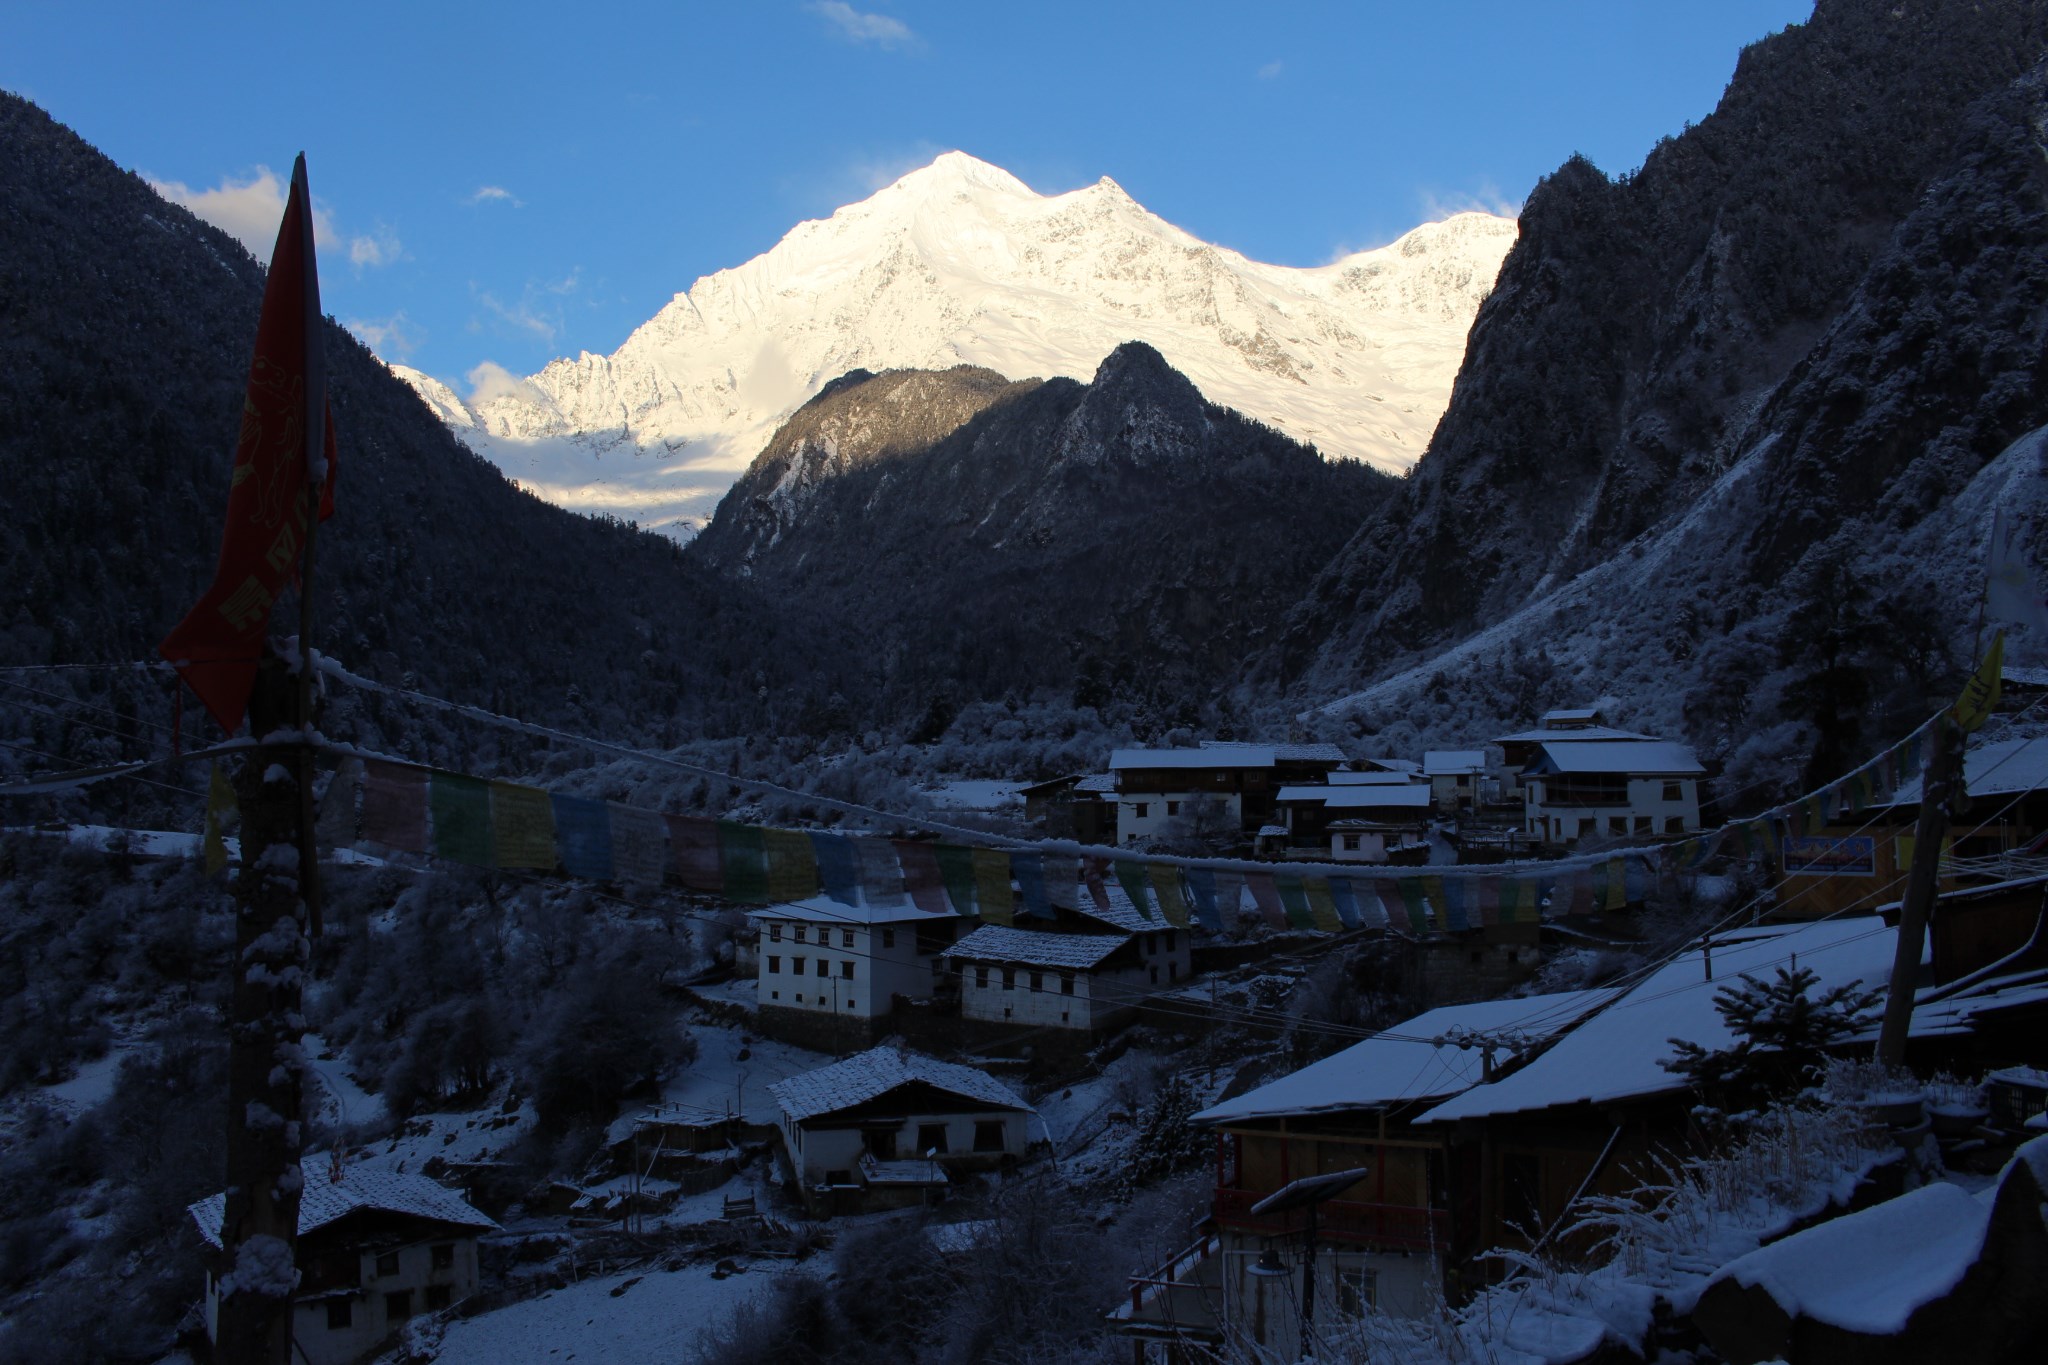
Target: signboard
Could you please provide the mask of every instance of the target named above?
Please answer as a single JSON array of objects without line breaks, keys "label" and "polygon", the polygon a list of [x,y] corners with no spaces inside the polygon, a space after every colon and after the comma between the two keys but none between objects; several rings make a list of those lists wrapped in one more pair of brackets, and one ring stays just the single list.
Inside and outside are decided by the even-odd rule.
[{"label": "signboard", "polygon": [[1830,837],[1826,836],[1785,837],[1782,850],[1784,872],[1788,875],[1833,875],[1876,876],[1876,840],[1869,836]]}]

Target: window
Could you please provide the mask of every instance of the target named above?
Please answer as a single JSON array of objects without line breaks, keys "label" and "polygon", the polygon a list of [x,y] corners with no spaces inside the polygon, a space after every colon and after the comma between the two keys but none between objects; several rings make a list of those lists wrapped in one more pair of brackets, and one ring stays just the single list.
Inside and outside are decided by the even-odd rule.
[{"label": "window", "polygon": [[801,977],[805,972],[807,959],[803,957],[794,957],[792,960],[794,974]]},{"label": "window", "polygon": [[430,1312],[448,1308],[452,1300],[452,1287],[445,1284],[437,1284],[426,1287],[424,1295],[425,1309]]},{"label": "window", "polygon": [[1134,817],[1140,819],[1144,819],[1149,817],[1149,803],[1145,802],[1134,803],[1133,809]]},{"label": "window", "polygon": [[1172,929],[1163,931],[1163,950],[1170,953],[1174,951],[1177,945],[1177,931]]},{"label": "window", "polygon": [[917,1147],[919,1156],[930,1153],[945,1154],[949,1151],[947,1135],[948,1129],[945,1123],[919,1124],[917,1131]]},{"label": "window", "polygon": [[1072,974],[1062,974],[1060,979],[1061,983],[1061,994],[1066,995],[1074,995],[1075,979]]},{"label": "window", "polygon": [[1178,975],[1178,964],[1174,961],[1168,961],[1168,976],[1169,982],[1177,981]]},{"label": "window", "polygon": [[396,1251],[379,1254],[376,1259],[376,1275],[381,1276],[391,1276],[399,1273],[399,1255]]},{"label": "window", "polygon": [[1356,851],[1360,849],[1361,843],[1361,836],[1356,834],[1344,834],[1342,838],[1342,848],[1347,851]]},{"label": "window", "polygon": [[1150,983],[1154,985],[1158,983],[1159,974],[1157,965],[1153,964],[1148,967]]},{"label": "window", "polygon": [[1683,833],[1683,817],[1673,816],[1666,818],[1664,826],[1664,832],[1670,834]]},{"label": "window", "polygon": [[989,968],[985,965],[978,965],[975,970],[975,983],[978,988],[987,988],[989,984]]},{"label": "window", "polygon": [[1013,989],[1015,984],[1015,969],[1005,968],[1002,973],[1002,989],[1007,990]]},{"label": "window", "polygon": [[1608,831],[1612,834],[1624,834],[1627,829],[1627,817],[1617,816],[1610,816],[1608,822]]},{"label": "window", "polygon": [[779,990],[771,991],[771,999],[779,999]]},{"label": "window", "polygon": [[807,928],[803,925],[797,925],[794,930],[794,940],[799,943],[807,941]]},{"label": "window", "polygon": [[794,995],[795,1003],[800,1004],[804,1002],[804,994],[799,992]]},{"label": "window", "polygon": [[346,1329],[352,1326],[352,1300],[347,1298],[329,1299],[326,1305],[327,1317],[327,1325],[330,1330]]},{"label": "window", "polygon": [[1168,800],[1166,803],[1166,814],[1170,817],[1177,816],[1180,812],[1180,807],[1182,803],[1178,800]]},{"label": "window", "polygon": [[446,1270],[454,1268],[455,1248],[452,1244],[434,1244],[431,1248],[431,1268],[435,1270]]},{"label": "window", "polygon": [[883,948],[893,948],[895,944],[896,932],[892,929],[883,929]]},{"label": "window", "polygon": [[975,1122],[973,1146],[974,1152],[1002,1152],[1005,1148],[1005,1124],[1000,1120],[980,1120]]},{"label": "window", "polygon": [[1339,1266],[1336,1274],[1339,1311],[1346,1316],[1360,1317],[1375,1310],[1377,1298],[1377,1270],[1366,1267]]},{"label": "window", "polygon": [[1662,800],[1669,802],[1678,802],[1683,800],[1682,784],[1677,781],[1665,781],[1662,785]]},{"label": "window", "polygon": [[781,942],[783,926],[780,922],[771,922],[769,927],[770,929],[770,942]]},{"label": "window", "polygon": [[1043,978],[1043,974],[1039,972],[1032,972],[1030,975],[1030,989],[1034,992],[1039,992],[1044,989]]},{"label": "window", "polygon": [[779,974],[780,970],[780,957],[772,955],[767,958],[767,969],[770,974]]},{"label": "window", "polygon": [[841,946],[845,948],[852,948],[855,943],[854,931],[850,929],[842,929],[842,941]]},{"label": "window", "polygon": [[400,1322],[410,1317],[412,1313],[412,1295],[410,1290],[385,1293],[385,1315],[388,1323]]},{"label": "window", "polygon": [[841,962],[841,976],[843,979],[850,980],[854,979],[855,973],[854,961],[850,960],[846,960]]},{"label": "window", "polygon": [[894,1129],[872,1130],[866,1136],[866,1145],[871,1155],[878,1161],[894,1161],[897,1156],[897,1131]]},{"label": "window", "polygon": [[1148,932],[1143,935],[1142,946],[1141,952],[1146,955],[1151,955],[1155,950],[1154,945],[1155,941],[1152,933]]},{"label": "window", "polygon": [[829,977],[830,962],[827,958],[819,957],[816,963],[816,975],[821,978]]},{"label": "window", "polygon": [[1653,826],[1652,818],[1647,816],[1636,816],[1634,820],[1634,832],[1638,834],[1647,834],[1652,832]]}]

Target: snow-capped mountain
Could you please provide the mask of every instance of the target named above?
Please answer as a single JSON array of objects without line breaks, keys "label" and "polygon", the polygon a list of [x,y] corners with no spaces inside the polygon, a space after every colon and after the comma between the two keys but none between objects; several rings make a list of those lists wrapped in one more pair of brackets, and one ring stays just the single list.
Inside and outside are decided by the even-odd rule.
[{"label": "snow-capped mountain", "polygon": [[801,223],[763,256],[696,281],[611,353],[558,360],[519,384],[463,400],[443,383],[394,366],[463,437],[543,498],[693,531],[785,417],[847,370],[983,366],[1010,377],[1088,377],[1119,343],[1146,340],[1212,399],[1335,455],[1403,471],[1419,457],[1449,397],[1471,322],[1517,232],[1514,220],[1471,212],[1417,228],[1392,244],[1312,269],[1268,265],[1201,241],[1144,210],[1109,178],[1067,195],[1041,196],[1001,169],[954,151],[827,219]]}]

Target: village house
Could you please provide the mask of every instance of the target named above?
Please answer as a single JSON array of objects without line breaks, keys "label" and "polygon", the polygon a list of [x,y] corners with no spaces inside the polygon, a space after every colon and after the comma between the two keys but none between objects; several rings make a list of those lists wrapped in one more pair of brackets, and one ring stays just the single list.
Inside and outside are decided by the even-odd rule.
[{"label": "village house", "polygon": [[1024,798],[1026,819],[1041,826],[1049,837],[1089,844],[1112,844],[1117,842],[1116,823],[1115,778],[1113,774],[1072,774],[1024,786],[1018,793]]},{"label": "village house", "polygon": [[[299,1213],[296,1258],[301,1278],[294,1300],[292,1331],[295,1360],[311,1365],[348,1365],[386,1345],[413,1315],[448,1309],[474,1293],[479,1283],[477,1244],[478,1234],[497,1230],[497,1225],[452,1191],[423,1176],[399,1174],[360,1166],[329,1171],[309,1157]],[[201,1236],[216,1252],[223,1252],[222,1233],[226,1196],[218,1193],[188,1209]],[[209,1341],[218,1339],[218,1277],[209,1270],[204,1281],[203,1317]]]},{"label": "village house", "polygon": [[1194,821],[1203,806],[1214,810],[1219,828],[1247,836],[1275,822],[1275,797],[1281,786],[1318,781],[1345,762],[1342,752],[1328,744],[1290,744],[1272,745],[1211,741],[1193,749],[1123,749],[1112,752],[1110,768],[1115,781],[1118,842],[1143,844],[1172,835],[1175,821]]},{"label": "village house", "polygon": [[875,902],[862,891],[854,905],[823,895],[749,912],[758,933],[754,949],[759,1027],[766,1036],[826,1050],[870,1044],[886,1030],[898,998],[929,999],[945,985],[941,956],[974,921],[920,910],[905,897],[895,906]]},{"label": "village house", "polygon": [[[1783,876],[1776,918],[1806,919],[1850,911],[1866,911],[1894,898],[1911,864],[1922,783],[1916,778],[1902,784],[1890,798],[1866,810],[1845,812],[1831,825],[1784,837],[1779,848]],[[2048,737],[2000,739],[1974,745],[1964,755],[1964,789],[1976,806],[1969,819],[1954,826],[1944,844],[1943,887],[2000,881],[2025,870],[2022,852],[2048,830]]]},{"label": "village house", "polygon": [[1002,1083],[982,1071],[890,1047],[877,1047],[822,1068],[794,1076],[769,1087],[779,1109],[778,1133],[789,1172],[811,1217],[866,1212],[943,1200],[954,1173],[993,1170],[1022,1158],[1030,1144],[1029,1125],[1036,1113]]},{"label": "village house", "polygon": [[1425,752],[1421,771],[1429,784],[1434,807],[1440,813],[1453,814],[1474,809],[1480,802],[1489,767],[1485,750],[1435,750]]},{"label": "village house", "polygon": [[1147,995],[1181,986],[1192,973],[1192,945],[1188,931],[1139,912],[1119,885],[1104,882],[1101,901],[1084,892],[1078,909],[1056,909],[1052,921],[1027,921],[1015,927],[988,924],[972,932],[944,955],[957,977],[962,1018],[987,1024],[1073,1030],[1085,1036],[1125,1023]]},{"label": "village house", "polygon": [[1332,772],[1328,784],[1284,786],[1276,795],[1276,805],[1287,833],[1286,844],[1291,856],[1338,862],[1386,863],[1398,849],[1425,849],[1432,794],[1431,786],[1395,772]]},{"label": "village house", "polygon": [[[1575,992],[1435,1009],[1276,1081],[1198,1113],[1193,1121],[1215,1127],[1215,1186],[1210,1231],[1158,1272],[1133,1281],[1130,1298],[1113,1316],[1121,1330],[1167,1361],[1174,1345],[1236,1341],[1279,1359],[1293,1359],[1302,1334],[1303,1275],[1313,1269],[1317,1325],[1369,1315],[1418,1316],[1456,1287],[1454,1269],[1477,1235],[1476,1196],[1459,1205],[1460,1169],[1476,1164],[1476,1154],[1453,1150],[1448,1131],[1415,1128],[1413,1118],[1433,1104],[1474,1086],[1614,995],[1610,992]],[[1267,1201],[1303,1180],[1359,1174],[1291,1209],[1267,1208]]]},{"label": "village house", "polygon": [[1525,804],[1525,833],[1554,844],[1569,845],[1597,836],[1618,839],[1685,834],[1700,829],[1699,782],[1705,771],[1685,745],[1663,740],[1606,738],[1597,740],[1551,739],[1537,743],[1522,776]]}]

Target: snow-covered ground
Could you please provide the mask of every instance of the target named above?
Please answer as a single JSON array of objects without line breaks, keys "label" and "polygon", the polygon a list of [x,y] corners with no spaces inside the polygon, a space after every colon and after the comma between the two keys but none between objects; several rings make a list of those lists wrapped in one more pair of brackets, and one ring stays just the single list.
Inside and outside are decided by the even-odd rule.
[{"label": "snow-covered ground", "polygon": [[955,779],[938,783],[921,793],[931,805],[949,809],[985,812],[1005,811],[1021,808],[1020,781],[999,779]]},{"label": "snow-covered ground", "polygon": [[435,1365],[513,1365],[520,1362],[546,1362],[550,1365],[667,1365],[699,1359],[699,1337],[745,1301],[768,1292],[780,1276],[814,1274],[813,1263],[758,1260],[743,1263],[740,1273],[720,1277],[709,1264],[672,1271],[640,1271],[591,1279],[483,1315],[450,1323],[425,1334]]}]

